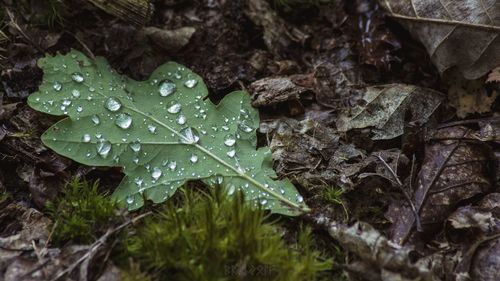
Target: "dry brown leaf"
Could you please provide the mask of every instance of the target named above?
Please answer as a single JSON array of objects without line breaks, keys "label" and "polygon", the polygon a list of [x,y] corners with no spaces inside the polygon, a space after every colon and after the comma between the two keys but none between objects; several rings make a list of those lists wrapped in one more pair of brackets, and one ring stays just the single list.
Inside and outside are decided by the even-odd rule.
[{"label": "dry brown leaf", "polygon": [[[413,198],[413,202],[419,215],[424,233],[434,232],[439,229],[450,213],[454,211],[458,203],[478,195],[486,193],[491,189],[491,181],[488,169],[491,154],[485,144],[476,141],[472,136],[471,130],[464,127],[458,126],[441,129],[435,133],[430,143],[426,146],[423,164],[418,176],[416,190]],[[416,221],[413,212],[407,205],[394,207],[387,212],[387,217],[392,221],[391,232],[392,239],[398,243],[404,243],[411,233]]]},{"label": "dry brown leaf", "polygon": [[413,36],[422,42],[435,65],[441,73],[454,68],[466,79],[476,79],[483,76],[499,64],[500,60],[500,9],[500,2],[495,0],[379,0],[388,11],[391,17],[395,18],[409,30]]}]

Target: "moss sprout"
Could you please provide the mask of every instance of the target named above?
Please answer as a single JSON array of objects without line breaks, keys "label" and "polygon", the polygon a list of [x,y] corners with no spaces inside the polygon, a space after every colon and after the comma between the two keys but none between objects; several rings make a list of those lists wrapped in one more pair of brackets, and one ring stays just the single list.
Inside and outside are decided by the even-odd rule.
[{"label": "moss sprout", "polygon": [[63,194],[53,202],[49,203],[47,207],[55,222],[55,224],[52,236],[52,241],[56,243],[62,243],[70,240],[80,243],[90,243],[97,239],[116,218],[117,209],[115,203],[111,202],[105,194],[99,193],[98,188],[98,182],[90,183],[84,180],[77,178],[73,178],[67,185]]},{"label": "moss sprout", "polygon": [[314,249],[310,230],[303,230],[297,235],[296,244],[286,245],[282,238],[283,230],[274,223],[267,222],[269,219],[262,210],[255,210],[245,204],[242,194],[229,197],[223,192],[217,191],[206,193],[183,189],[180,204],[169,201],[165,208],[152,217],[145,220],[143,224],[133,229],[123,244],[127,255],[140,264],[140,268],[151,274],[154,280],[318,280],[319,276],[331,267],[332,259],[322,259],[320,252]]}]

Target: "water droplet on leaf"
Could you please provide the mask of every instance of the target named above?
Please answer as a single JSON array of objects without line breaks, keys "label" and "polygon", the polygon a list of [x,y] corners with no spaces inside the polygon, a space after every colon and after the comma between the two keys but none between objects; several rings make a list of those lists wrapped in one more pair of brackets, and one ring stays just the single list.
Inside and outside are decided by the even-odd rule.
[{"label": "water droplet on leaf", "polygon": [[100,123],[100,119],[98,115],[93,115],[91,118],[92,122],[96,125],[99,125]]},{"label": "water droplet on leaf", "polygon": [[54,81],[53,88],[55,91],[60,91],[62,88],[62,84],[60,82],[56,81],[55,83]]},{"label": "water droplet on leaf", "polygon": [[154,180],[158,180],[161,176],[162,174],[162,170],[160,168],[156,167],[154,167],[152,172],[151,175]]},{"label": "water droplet on leaf", "polygon": [[198,162],[198,156],[194,154],[192,156],[191,154],[190,161],[191,163],[195,163]]},{"label": "water droplet on leaf", "polygon": [[224,144],[229,147],[235,146],[233,145],[236,143],[236,139],[231,135],[228,135],[225,137]]},{"label": "water droplet on leaf", "polygon": [[121,106],[122,106],[119,100],[116,99],[112,97],[109,97],[105,102],[105,108],[109,110],[110,111],[115,112],[119,110],[120,110]]},{"label": "water droplet on leaf", "polygon": [[138,152],[141,150],[141,146],[140,142],[136,141],[138,142],[134,142],[129,145],[132,150],[137,153]]},{"label": "water droplet on leaf", "polygon": [[151,124],[149,124],[148,127],[148,131],[151,133],[155,133],[157,128],[155,128],[157,127]]},{"label": "water droplet on leaf", "polygon": [[190,79],[188,80],[183,84],[188,88],[194,88],[197,84],[198,83],[197,80],[194,79]]},{"label": "water droplet on leaf", "polygon": [[90,142],[91,141],[91,137],[90,134],[84,134],[82,138],[82,141],[86,143]]},{"label": "water droplet on leaf", "polygon": [[101,157],[106,158],[109,154],[111,150],[112,146],[111,143],[105,140],[103,140],[98,142],[96,148],[97,152]]},{"label": "water droplet on leaf", "polygon": [[71,75],[72,80],[78,83],[82,83],[84,80],[84,78],[82,74],[76,72]]},{"label": "water droplet on leaf", "polygon": [[118,115],[115,121],[115,124],[119,127],[123,129],[129,129],[132,123],[132,118],[129,114],[123,113],[122,113]]},{"label": "water droplet on leaf", "polygon": [[175,104],[174,104],[167,109],[168,112],[174,114],[179,113],[181,109],[181,104],[177,103]]},{"label": "water droplet on leaf", "polygon": [[229,156],[231,158],[235,156],[236,152],[234,149],[232,150],[231,150],[226,153],[228,157]]},{"label": "water droplet on leaf", "polygon": [[166,97],[176,92],[176,84],[169,80],[165,80],[160,84],[159,93],[160,91],[160,96],[165,97]]},{"label": "water droplet on leaf", "polygon": [[78,98],[80,97],[80,91],[75,89],[73,90],[72,91],[72,95],[73,97]]},{"label": "water droplet on leaf", "polygon": [[180,133],[181,133],[182,136],[181,141],[183,143],[190,144],[194,144],[198,142],[199,140],[199,135],[195,128],[189,127],[186,128],[182,129]]},{"label": "water droplet on leaf", "polygon": [[177,119],[177,123],[180,125],[184,125],[185,124],[187,120],[185,115],[181,114],[182,115],[179,115]]}]

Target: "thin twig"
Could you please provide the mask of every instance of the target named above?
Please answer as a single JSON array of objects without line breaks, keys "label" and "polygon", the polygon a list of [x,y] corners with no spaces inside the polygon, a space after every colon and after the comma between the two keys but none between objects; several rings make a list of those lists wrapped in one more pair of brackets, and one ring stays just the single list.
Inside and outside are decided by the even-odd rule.
[{"label": "thin twig", "polygon": [[405,197],[405,198],[409,203],[415,218],[417,229],[419,232],[422,231],[422,227],[420,221],[419,215],[417,210],[410,196],[404,188],[404,186],[399,178],[397,174],[383,158],[379,155],[375,156],[381,161],[391,174],[392,176],[395,180],[397,184],[397,186],[402,192]]},{"label": "thin twig", "polygon": [[121,230],[129,225],[134,223],[153,213],[151,212],[147,212],[136,217],[124,223],[113,229],[109,229],[107,232],[91,245],[89,250],[81,257],[75,262],[66,269],[58,274],[57,276],[51,279],[51,281],[55,281],[59,279],[67,274],[72,272],[76,267],[86,260],[93,256],[101,246],[105,244],[108,238],[115,233]]}]

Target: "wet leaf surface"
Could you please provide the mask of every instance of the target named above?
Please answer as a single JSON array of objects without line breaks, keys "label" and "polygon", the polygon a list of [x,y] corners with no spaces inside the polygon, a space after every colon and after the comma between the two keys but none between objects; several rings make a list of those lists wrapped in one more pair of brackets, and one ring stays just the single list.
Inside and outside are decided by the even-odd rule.
[{"label": "wet leaf surface", "polygon": [[235,92],[224,99],[217,105],[204,101],[208,91],[201,78],[184,67],[174,63],[167,63],[157,69],[148,81],[138,82],[116,74],[101,57],[93,62],[77,51],[73,51],[68,54],[43,59],[38,63],[44,71],[44,81],[39,91],[30,96],[29,103],[34,109],[54,115],[65,115],[69,116],[48,129],[42,137],[43,143],[60,154],[91,166],[121,166],[126,174],[113,196],[132,210],[142,206],[145,198],[157,203],[165,201],[175,193],[176,189],[187,181],[199,179],[225,186],[231,194],[238,190],[245,192],[247,200],[253,204],[283,214],[296,215],[307,210],[302,198],[289,181],[274,181],[269,151],[264,148],[255,151],[256,141],[255,130],[259,120],[256,111],[250,106],[249,97],[245,92]]}]

